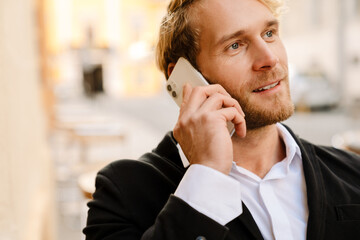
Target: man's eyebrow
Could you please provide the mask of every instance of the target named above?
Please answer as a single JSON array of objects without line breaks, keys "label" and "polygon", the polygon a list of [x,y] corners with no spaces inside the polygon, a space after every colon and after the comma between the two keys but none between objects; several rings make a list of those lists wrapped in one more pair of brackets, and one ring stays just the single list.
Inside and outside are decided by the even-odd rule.
[{"label": "man's eyebrow", "polygon": [[[231,39],[235,38],[240,37],[240,36],[245,34],[245,30],[239,30],[235,32],[224,36],[218,41],[217,42],[215,46],[219,46]],[[265,24],[265,28],[272,27],[272,26],[277,27],[279,26],[279,21],[275,19],[276,20],[271,20],[266,22]]]},{"label": "man's eyebrow", "polygon": [[275,20],[268,21],[266,24],[266,27],[270,27],[275,26],[273,27],[278,27],[280,23],[279,22],[276,18]]},{"label": "man's eyebrow", "polygon": [[241,30],[237,31],[233,33],[223,36],[218,42],[217,40],[216,46],[219,46],[231,39],[238,37],[242,35],[244,35],[245,31],[244,30]]}]

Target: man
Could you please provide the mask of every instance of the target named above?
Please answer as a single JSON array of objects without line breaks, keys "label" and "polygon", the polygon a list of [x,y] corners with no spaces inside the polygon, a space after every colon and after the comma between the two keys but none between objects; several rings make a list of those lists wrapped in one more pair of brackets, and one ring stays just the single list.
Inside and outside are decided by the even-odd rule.
[{"label": "man", "polygon": [[[293,115],[293,106],[290,98],[286,51],[279,37],[279,23],[277,18],[282,6],[277,0],[172,0],[161,28],[158,49],[158,63],[168,78],[179,57],[186,57],[212,85],[193,88],[185,84],[183,99],[178,121],[173,132],[168,134],[153,152],[143,155],[138,161],[122,160],[113,163],[99,172],[93,201],[88,204],[90,208],[87,225],[84,231],[88,239],[215,239],[360,239],[360,160],[359,156],[331,148],[316,146],[296,137],[288,128],[278,123]],[[235,126],[235,134],[231,137],[225,125],[230,120]]]}]

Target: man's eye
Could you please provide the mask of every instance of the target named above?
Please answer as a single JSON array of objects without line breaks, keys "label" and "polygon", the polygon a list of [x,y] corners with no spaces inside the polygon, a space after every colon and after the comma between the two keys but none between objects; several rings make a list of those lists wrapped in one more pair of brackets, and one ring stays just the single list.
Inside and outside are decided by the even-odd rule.
[{"label": "man's eye", "polygon": [[266,37],[271,38],[273,35],[273,31],[268,31],[265,33]]},{"label": "man's eye", "polygon": [[233,43],[231,46],[232,49],[238,49],[239,47],[239,43]]}]

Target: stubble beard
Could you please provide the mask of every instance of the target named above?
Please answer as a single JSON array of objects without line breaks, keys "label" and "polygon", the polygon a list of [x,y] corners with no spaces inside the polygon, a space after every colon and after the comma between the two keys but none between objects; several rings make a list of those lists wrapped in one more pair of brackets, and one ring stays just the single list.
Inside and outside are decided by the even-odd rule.
[{"label": "stubble beard", "polygon": [[292,103],[290,94],[288,77],[287,75],[281,83],[287,92],[280,94],[276,94],[273,99],[271,107],[266,108],[263,105],[251,102],[248,96],[244,97],[244,95],[236,97],[245,115],[246,126],[248,130],[252,130],[257,129],[280,122],[284,121],[290,117],[294,112],[294,104]]}]

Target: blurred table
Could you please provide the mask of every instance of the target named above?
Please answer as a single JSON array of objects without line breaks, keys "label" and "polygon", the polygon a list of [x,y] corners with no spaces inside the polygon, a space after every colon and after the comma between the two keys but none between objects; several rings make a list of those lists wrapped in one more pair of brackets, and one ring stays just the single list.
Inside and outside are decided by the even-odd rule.
[{"label": "blurred table", "polygon": [[98,171],[94,170],[95,171],[88,172],[80,175],[78,179],[78,184],[81,190],[81,191],[86,199],[92,199],[92,195],[95,191],[95,182],[96,176]]},{"label": "blurred table", "polygon": [[87,162],[87,153],[88,149],[91,144],[119,141],[121,142],[125,140],[125,136],[123,128],[116,124],[111,124],[101,123],[93,124],[81,124],[73,127],[72,132],[73,137],[80,143],[81,151],[81,158],[80,156],[82,162]]},{"label": "blurred table", "polygon": [[112,161],[106,161],[104,162],[98,163],[90,165],[87,168],[83,173],[79,175],[77,182],[80,189],[86,199],[92,199],[92,195],[95,191],[95,182],[97,173],[104,167],[110,163]]},{"label": "blurred table", "polygon": [[76,144],[80,147],[80,161],[84,163],[88,161],[87,153],[92,144],[106,143],[121,142],[123,143],[126,138],[126,126],[123,126],[117,119],[113,119],[107,118],[100,116],[93,116],[89,117],[83,116],[73,116],[64,118],[57,121],[55,125],[55,129],[63,131],[67,133],[69,145]]}]

